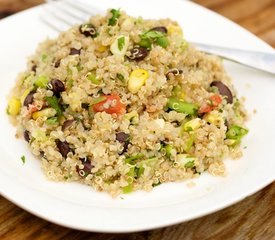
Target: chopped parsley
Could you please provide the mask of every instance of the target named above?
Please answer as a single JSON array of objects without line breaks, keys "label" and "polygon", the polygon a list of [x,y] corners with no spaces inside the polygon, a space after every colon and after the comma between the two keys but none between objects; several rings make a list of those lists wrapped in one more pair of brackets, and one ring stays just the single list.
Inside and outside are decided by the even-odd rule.
[{"label": "chopped parsley", "polygon": [[118,49],[121,51],[123,48],[125,44],[125,37],[124,36],[119,38],[118,39]]},{"label": "chopped parsley", "polygon": [[167,34],[163,32],[152,30],[150,30],[145,32],[140,35],[141,40],[139,43],[140,46],[148,48],[151,48],[153,43],[154,43],[164,48],[165,48],[169,45],[169,41],[167,38]]},{"label": "chopped parsley", "polygon": [[24,155],[22,155],[21,158],[21,160],[23,164],[24,165],[26,161],[26,159]]},{"label": "chopped parsley", "polygon": [[117,9],[112,9],[110,12],[112,13],[112,17],[108,20],[108,24],[109,26],[113,26],[116,25],[117,21],[117,20],[120,16],[120,9],[116,10]]},{"label": "chopped parsley", "polygon": [[53,97],[46,97],[46,100],[50,106],[56,110],[57,114],[58,117],[63,115],[62,109],[61,108],[59,104],[59,99],[55,96],[51,96]]},{"label": "chopped parsley", "polygon": [[116,77],[117,75],[117,77],[120,81],[124,81],[125,79],[123,75],[119,73],[117,73]]},{"label": "chopped parsley", "polygon": [[46,124],[51,125],[56,125],[54,124],[58,123],[58,118],[56,117],[51,117],[46,120]]}]

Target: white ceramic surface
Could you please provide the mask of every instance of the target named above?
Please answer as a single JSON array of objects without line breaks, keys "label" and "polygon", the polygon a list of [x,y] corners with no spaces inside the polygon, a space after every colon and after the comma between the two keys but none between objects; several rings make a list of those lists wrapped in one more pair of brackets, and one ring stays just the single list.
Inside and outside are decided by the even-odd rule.
[{"label": "white ceramic surface", "polygon": [[[0,147],[0,193],[19,206],[36,215],[48,220],[65,226],[83,230],[105,232],[128,232],[156,228],[178,223],[199,217],[221,209],[246,197],[259,190],[274,180],[275,166],[275,149],[274,144],[275,124],[275,80],[274,76],[231,63],[225,62],[226,68],[232,77],[239,94],[247,97],[246,106],[251,116],[248,125],[250,132],[243,142],[244,150],[244,156],[239,160],[226,160],[227,177],[213,177],[206,173],[196,180],[192,180],[194,187],[187,187],[187,182],[162,184],[151,192],[138,192],[113,199],[108,194],[96,192],[89,187],[75,183],[57,183],[48,181],[41,170],[39,162],[29,153],[26,142],[14,138],[15,128],[11,126],[5,113],[7,95],[14,83],[16,75],[25,68],[26,57],[33,53],[38,43],[47,37],[52,37],[57,34],[38,19],[43,8],[37,7],[0,21],[0,124],[1,128]],[[145,18],[164,18],[168,17],[178,21],[182,25],[186,38],[195,41],[227,46],[263,51],[273,51],[268,45],[232,22],[189,1],[172,0],[168,1],[148,0],[131,1],[123,0],[112,1],[106,0],[101,0],[88,3],[100,10],[113,7],[122,9],[135,16],[141,15]],[[20,157],[26,155],[26,164],[22,165]],[[251,113],[257,108],[257,114]]]}]

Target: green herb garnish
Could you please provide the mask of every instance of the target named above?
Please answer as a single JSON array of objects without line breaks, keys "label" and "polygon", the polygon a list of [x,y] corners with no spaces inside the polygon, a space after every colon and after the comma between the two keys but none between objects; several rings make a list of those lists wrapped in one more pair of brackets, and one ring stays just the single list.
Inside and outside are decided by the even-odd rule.
[{"label": "green herb garnish", "polygon": [[51,97],[46,97],[46,100],[49,105],[56,110],[57,114],[58,117],[63,115],[62,109],[61,108],[59,104],[59,99],[55,96]]},{"label": "green herb garnish", "polygon": [[58,118],[56,117],[51,117],[46,120],[46,124],[50,125],[54,125],[58,123]]},{"label": "green herb garnish", "polygon": [[120,81],[124,81],[125,79],[123,75],[119,73],[117,73],[116,77],[117,75],[117,77]]},{"label": "green herb garnish", "polygon": [[165,48],[169,45],[169,41],[167,38],[167,34],[163,32],[152,30],[150,30],[145,32],[140,35],[141,40],[139,43],[140,46],[148,48],[151,48],[151,45],[154,43],[164,48]]},{"label": "green herb garnish", "polygon": [[195,165],[194,159],[193,161],[190,161],[185,164],[184,167],[189,168],[193,168]]},{"label": "green herb garnish", "polygon": [[26,159],[24,155],[22,155],[21,158],[21,160],[23,164],[24,165],[26,161]]},{"label": "green herb garnish", "polygon": [[120,13],[120,9],[116,10],[117,9],[112,9],[110,12],[112,13],[112,17],[108,20],[108,24],[109,26],[113,26],[116,25],[117,20],[120,16],[121,15]]},{"label": "green herb garnish", "polygon": [[118,49],[121,51],[123,48],[125,44],[125,37],[124,36],[119,38],[118,38],[117,42],[118,40]]}]

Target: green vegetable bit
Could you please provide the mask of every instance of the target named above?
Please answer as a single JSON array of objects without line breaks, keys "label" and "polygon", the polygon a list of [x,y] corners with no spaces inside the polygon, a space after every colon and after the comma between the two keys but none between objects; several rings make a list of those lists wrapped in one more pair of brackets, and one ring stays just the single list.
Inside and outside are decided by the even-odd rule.
[{"label": "green vegetable bit", "polygon": [[183,147],[183,149],[185,152],[189,152],[194,143],[194,137],[192,134],[190,137],[185,143]]},{"label": "green vegetable bit", "polygon": [[26,159],[24,155],[22,155],[21,158],[21,160],[23,164],[24,165],[26,161]]},{"label": "green vegetable bit", "polygon": [[126,194],[131,193],[133,190],[133,184],[132,183],[122,188],[123,193]]},{"label": "green vegetable bit", "polygon": [[119,38],[118,38],[117,42],[118,40],[118,49],[121,51],[123,48],[125,44],[125,37],[124,36]]},{"label": "green vegetable bit", "polygon": [[60,105],[59,104],[59,99],[55,96],[51,97],[46,97],[46,100],[49,105],[56,110],[57,114],[58,117],[63,115],[63,112]]},{"label": "green vegetable bit", "polygon": [[168,97],[167,107],[172,110],[176,110],[175,111],[180,113],[184,113],[188,115],[195,115],[198,109],[198,108],[195,104],[187,103],[179,99],[174,97],[170,97],[169,99]]},{"label": "green vegetable bit", "polygon": [[145,32],[140,35],[141,40],[139,43],[140,46],[148,48],[151,48],[153,42],[160,46],[164,48],[165,48],[169,45],[169,41],[167,38],[167,34],[163,32],[152,30],[150,30]]},{"label": "green vegetable bit", "polygon": [[194,161],[190,161],[185,164],[184,167],[189,168],[193,168],[195,165],[195,161],[193,160]]},{"label": "green vegetable bit", "polygon": [[87,75],[87,79],[91,81],[93,84],[98,85],[102,82],[97,78],[95,73],[93,72],[89,72]]},{"label": "green vegetable bit", "polygon": [[164,48],[166,48],[169,44],[169,39],[168,41],[167,37],[160,37],[162,38],[158,38],[156,41],[156,44]]},{"label": "green vegetable bit", "polygon": [[34,86],[43,88],[47,88],[47,85],[49,81],[49,78],[43,75],[40,75],[34,82]]},{"label": "green vegetable bit", "polygon": [[51,117],[46,120],[46,124],[50,125],[54,125],[58,123],[58,118],[56,117]]},{"label": "green vegetable bit", "polygon": [[42,54],[41,59],[42,62],[45,63],[46,63],[48,56],[46,54]]},{"label": "green vegetable bit", "polygon": [[239,144],[241,140],[248,132],[248,130],[242,127],[236,125],[232,125],[234,126],[231,126],[228,130],[226,134],[227,139],[230,139],[235,140],[234,143],[234,145]]},{"label": "green vegetable bit", "polygon": [[117,9],[112,9],[110,12],[112,13],[112,17],[108,20],[108,25],[111,26],[112,26],[116,25],[117,21],[117,20],[120,16],[121,15],[120,13],[120,9],[116,10]]},{"label": "green vegetable bit", "polygon": [[142,39],[138,44],[142,47],[150,49],[152,48],[152,44],[150,40],[146,39]]},{"label": "green vegetable bit", "polygon": [[141,158],[145,155],[141,153],[139,153],[139,154],[129,157],[124,160],[126,164],[127,163],[133,165],[134,165],[136,160]]}]

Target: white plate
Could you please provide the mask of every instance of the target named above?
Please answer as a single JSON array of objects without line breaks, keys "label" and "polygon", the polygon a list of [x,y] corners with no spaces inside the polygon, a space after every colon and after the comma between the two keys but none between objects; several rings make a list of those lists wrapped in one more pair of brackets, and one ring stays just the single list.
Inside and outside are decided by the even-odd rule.
[{"label": "white plate", "polygon": [[[77,229],[102,232],[128,232],[156,228],[178,223],[211,213],[243,199],[262,188],[274,180],[275,164],[275,149],[274,144],[275,124],[275,81],[274,76],[231,63],[225,62],[227,69],[231,75],[240,95],[246,96],[247,100],[246,105],[251,115],[251,120],[248,125],[250,129],[249,135],[244,139],[244,157],[238,161],[226,160],[227,177],[214,177],[205,173],[198,179],[193,181],[196,185],[191,188],[186,186],[188,182],[163,184],[149,193],[141,192],[125,195],[121,198],[113,199],[106,194],[96,192],[89,187],[75,183],[57,183],[48,181],[41,170],[39,162],[29,152],[26,144],[22,139],[16,140],[14,136],[15,128],[10,125],[5,114],[6,96],[13,85],[17,74],[25,68],[26,57],[34,52],[38,42],[49,36],[54,36],[54,32],[39,20],[39,15],[42,11],[41,7],[37,7],[0,21],[0,30],[1,34],[0,43],[0,123],[1,127],[0,150],[0,186],[1,194],[19,206],[36,215],[53,222]],[[135,1],[119,0],[115,1],[101,0],[90,4],[101,10],[113,7],[125,10],[132,15],[141,15],[146,18],[164,18],[169,17],[180,22],[188,39],[220,45],[266,51],[273,51],[268,45],[240,27],[220,16],[190,2],[173,0],[172,1],[144,0]],[[26,155],[26,164],[22,165],[20,157]],[[253,109],[257,109],[257,114],[252,114]]]}]

